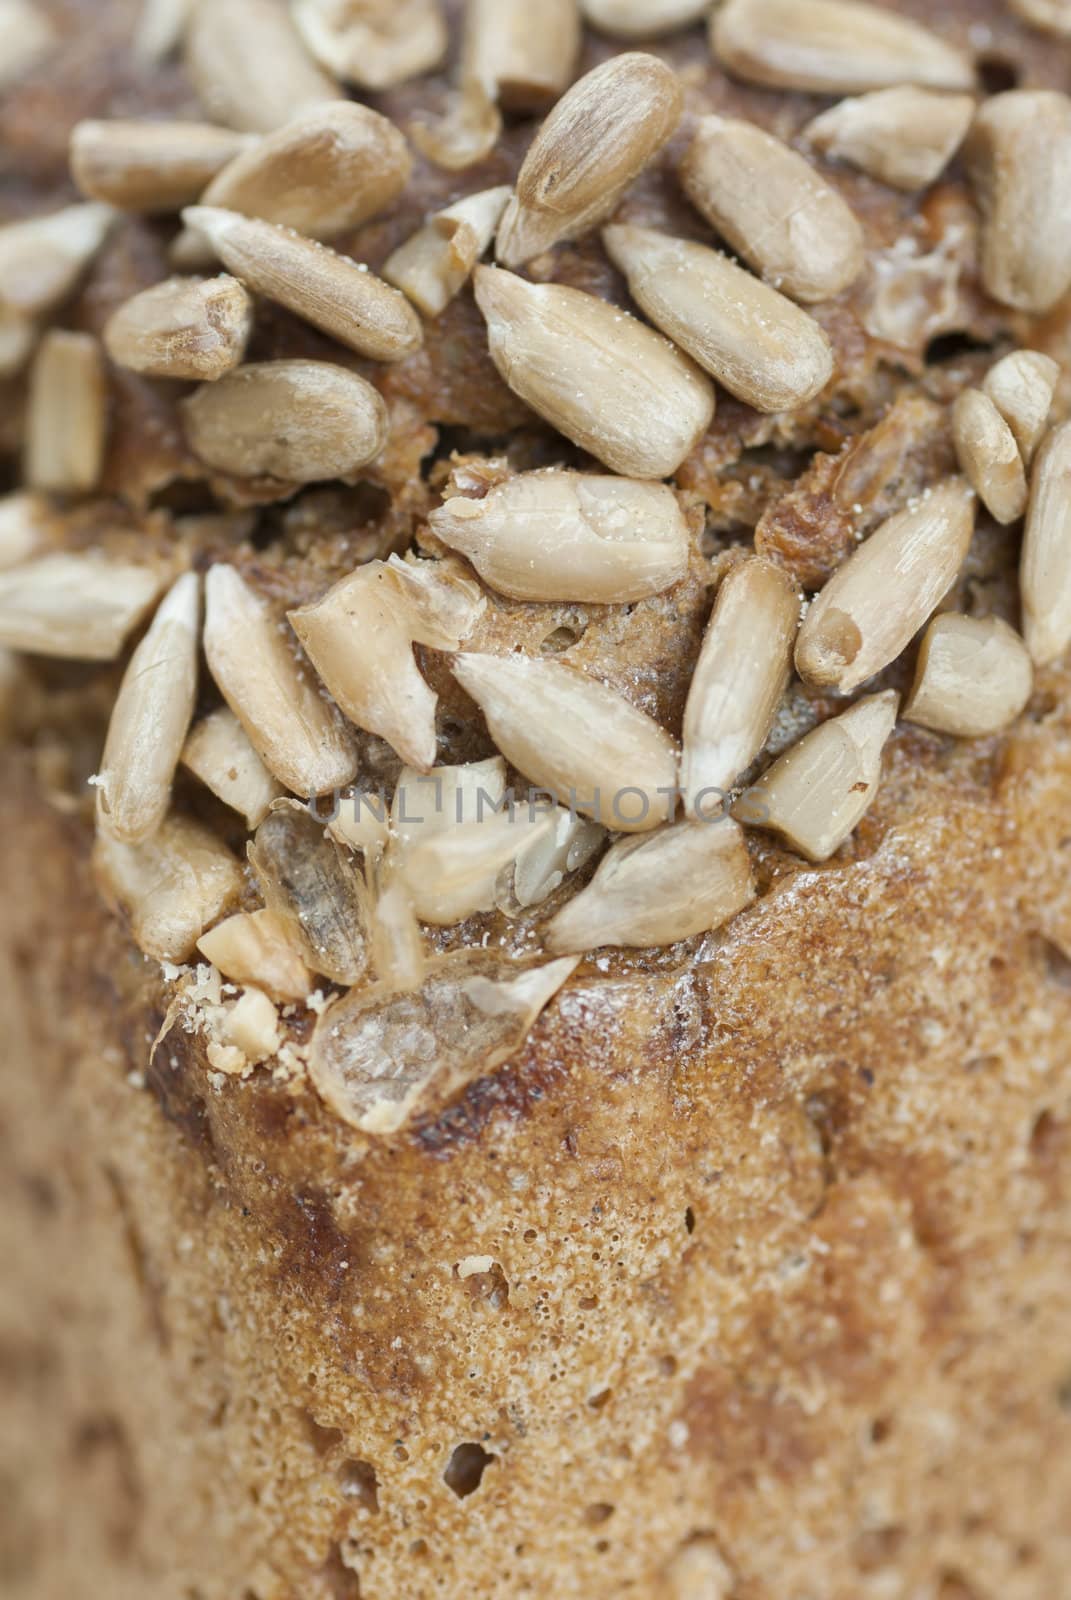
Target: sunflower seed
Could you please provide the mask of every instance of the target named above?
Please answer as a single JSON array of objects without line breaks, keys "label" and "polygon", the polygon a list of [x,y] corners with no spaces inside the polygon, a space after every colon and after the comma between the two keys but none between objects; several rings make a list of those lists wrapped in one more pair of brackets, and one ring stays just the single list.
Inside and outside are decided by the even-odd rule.
[{"label": "sunflower seed", "polygon": [[115,364],[148,376],[197,381],[215,381],[240,364],[253,327],[253,303],[241,284],[233,278],[222,275],[206,281],[175,277],[141,292],[119,308],[107,322],[103,336],[108,355]]},{"label": "sunflower seed", "polygon": [[637,478],[664,478],[672,475],[709,426],[714,412],[714,391],[707,377],[668,341],[622,310],[583,291],[561,286],[533,284],[498,268],[478,267],[475,276],[475,296],[488,324],[491,357],[508,386],[549,423],[616,473]]},{"label": "sunflower seed", "polygon": [[116,221],[116,213],[108,206],[91,203],[70,206],[56,212],[0,227],[0,302],[10,311],[29,319],[52,310],[73,291],[83,273],[87,270]]},{"label": "sunflower seed", "polygon": [[1071,5],[1068,0],[1009,0],[1012,11],[1031,26],[1041,31],[1063,37],[1071,36]]},{"label": "sunflower seed", "polygon": [[467,0],[461,63],[462,81],[478,83],[489,97],[511,113],[535,114],[553,105],[571,84],[580,50],[581,28],[577,0],[541,0],[538,26],[534,26],[530,0]]},{"label": "sunflower seed", "polygon": [[946,94],[907,85],[875,91],[859,98],[844,100],[814,119],[803,132],[808,142],[827,157],[847,162],[877,179],[909,193],[936,182],[964,139],[975,112],[975,100],[968,94]]},{"label": "sunflower seed", "polygon": [[288,641],[285,627],[233,567],[217,564],[210,569],[206,578],[205,655],[214,680],[267,768],[289,791],[307,797],[343,787],[355,777],[357,762],[353,742],[309,671],[300,664]]},{"label": "sunflower seed", "polygon": [[242,477],[269,476],[288,483],[304,483],[351,477],[381,453],[388,440],[389,420],[385,404],[374,386],[352,371],[321,361],[281,360],[243,366],[215,382],[201,386],[183,405],[186,436],[195,454],[212,469]]},{"label": "sunflower seed", "polygon": [[681,164],[681,179],[690,200],[715,229],[775,288],[802,302],[822,301],[840,294],[859,278],[865,259],[861,225],[839,193],[798,153],[752,123],[715,116],[701,118],[693,141]]},{"label": "sunflower seed", "polygon": [[371,926],[371,946],[372,964],[380,985],[396,993],[418,990],[424,979],[427,963],[424,941],[409,894],[402,882],[388,876],[377,888],[373,903]]},{"label": "sunflower seed", "polygon": [[492,738],[508,761],[562,804],[621,832],[646,832],[671,818],[677,805],[677,744],[662,727],[610,688],[561,663],[518,656],[501,657],[472,653],[459,656],[454,663],[455,676],[484,712]]},{"label": "sunflower seed", "polygon": [[177,50],[184,36],[192,10],[193,0],[143,0],[141,12],[133,42],[133,53],[138,62],[156,64],[163,62]]},{"label": "sunflower seed", "polygon": [[247,149],[220,172],[201,197],[202,205],[227,209],[293,229],[309,237],[328,239],[356,228],[386,209],[403,192],[411,172],[411,158],[404,138],[389,120],[365,106],[344,101],[310,110]]},{"label": "sunflower seed", "polygon": [[986,375],[982,387],[1014,434],[1025,465],[1029,468],[1046,429],[1060,370],[1058,363],[1048,356],[1032,350],[1021,350],[1012,353],[995,364]]},{"label": "sunflower seed", "polygon": [[310,1077],[324,1101],[343,1121],[367,1134],[390,1134],[402,1129],[421,1108],[442,1105],[477,1077],[486,1078],[520,1049],[540,1014],[576,968],[578,960],[570,958],[525,968],[495,953],[463,951],[433,962],[419,991],[401,994],[379,987],[355,991],[333,1002],[317,1021],[309,1058]]},{"label": "sunflower seed", "polygon": [[43,496],[34,493],[23,492],[10,494],[0,498],[0,572],[27,561],[39,552],[48,540],[52,521],[49,503]]},{"label": "sunflower seed", "polygon": [[98,828],[122,842],[137,845],[155,833],[169,810],[174,775],[188,731],[197,690],[200,608],[200,580],[194,572],[181,576],[161,604],[145,636],[132,655],[113,707],[96,790]]},{"label": "sunflower seed", "polygon": [[64,493],[85,493],[96,487],[102,470],[107,422],[107,392],[103,356],[99,342],[89,334],[52,330],[43,336],[31,369],[27,417],[24,474],[29,487]]},{"label": "sunflower seed", "polygon": [[290,940],[300,949],[304,961],[314,971],[344,986],[359,982],[368,965],[368,893],[363,877],[315,818],[298,802],[281,802],[261,824],[248,848],[249,859],[268,910],[282,922]]},{"label": "sunflower seed", "polygon": [[611,259],[627,277],[632,296],[651,321],[735,395],[764,413],[787,411],[807,404],[823,389],[833,373],[833,352],[828,338],[817,322],[790,300],[714,250],[646,228],[619,225],[607,227],[602,236]]},{"label": "sunflower seed", "polygon": [[860,699],[846,711],[820,725],[782,756],[734,807],[733,816],[742,822],[778,833],[799,853],[816,863],[827,860],[850,836],[877,797],[884,748],[895,726],[900,696],[892,690]]},{"label": "sunflower seed", "polygon": [[0,91],[15,86],[35,69],[56,45],[57,37],[52,23],[39,6],[27,0],[0,0]]},{"label": "sunflower seed", "polygon": [[242,131],[268,133],[316,105],[344,98],[337,84],[312,61],[291,20],[288,9],[273,0],[195,0],[185,39],[185,66],[196,95],[211,119]]},{"label": "sunflower seed", "polygon": [[183,765],[226,805],[243,816],[251,831],[258,826],[282,791],[261,760],[238,719],[228,706],[224,706],[211,713],[194,727],[186,740],[181,757]]},{"label": "sunflower seed", "polygon": [[0,645],[33,654],[88,661],[108,661],[117,658],[127,637],[149,611],[164,585],[164,577],[155,567],[107,557],[99,552],[47,554],[0,574]]},{"label": "sunflower seed", "polygon": [[963,148],[966,163],[983,216],[981,272],[985,287],[994,298],[1017,309],[1038,313],[1048,312],[1071,286],[1071,98],[1052,91],[1015,90],[993,96],[982,104]]},{"label": "sunflower seed", "polygon": [[476,264],[489,248],[511,192],[508,187],[499,187],[471,195],[440,212],[391,254],[383,268],[383,278],[405,293],[425,316],[437,318],[468,280]]},{"label": "sunflower seed", "polygon": [[399,775],[391,808],[390,825],[392,840],[391,851],[396,863],[405,866],[411,851],[421,839],[446,833],[461,826],[478,823],[502,810],[506,790],[507,774],[505,762],[499,756],[477,763],[436,766],[425,772],[405,766]]},{"label": "sunflower seed", "polygon": [[387,567],[405,600],[413,639],[418,643],[437,650],[453,651],[467,638],[486,609],[487,603],[479,584],[467,576],[460,563],[452,558],[441,560],[423,560],[410,552],[404,560],[394,554],[388,559]]},{"label": "sunflower seed", "polygon": [[608,837],[605,829],[560,807],[551,810],[552,827],[549,832],[540,835],[525,845],[516,861],[511,882],[507,884],[507,893],[498,893],[497,904],[507,915],[514,916],[543,903],[558,890],[568,876],[582,869],[603,847]]},{"label": "sunflower seed", "polygon": [[324,245],[276,225],[217,208],[193,207],[182,213],[186,223],[208,238],[224,266],[256,293],[268,297],[359,354],[377,361],[399,361],[414,353],[423,344],[423,325],[404,296],[358,263]]},{"label": "sunflower seed", "polygon": [[393,88],[434,70],[442,60],[448,44],[448,30],[439,0],[294,0],[291,9],[295,25],[312,57],[341,81],[374,91]]},{"label": "sunflower seed", "polygon": [[35,348],[38,336],[36,325],[0,304],[0,381],[15,377],[27,363]]},{"label": "sunflower seed", "polygon": [[954,440],[960,468],[996,521],[1006,525],[1021,518],[1027,505],[1027,482],[1021,454],[1012,430],[990,398],[979,389],[969,388],[958,396],[952,411]]},{"label": "sunflower seed", "polygon": [[498,230],[496,257],[504,266],[519,267],[559,242],[589,232],[614,211],[622,194],[674,133],[683,109],[683,90],[677,77],[660,59],[637,51],[615,56],[580,79],[556,105],[532,143],[518,176],[515,195]]},{"label": "sunflower seed", "polygon": [[799,627],[800,595],[783,570],[759,556],[747,556],[732,568],[721,584],[692,681],[685,712],[681,783],[688,813],[705,822],[765,744],[791,675],[793,644]]},{"label": "sunflower seed", "polygon": [[1024,618],[1024,637],[1035,664],[1045,666],[1061,657],[1071,643],[1071,423],[1066,423],[1052,431],[1038,453],[1033,472],[1025,532],[1020,579]]},{"label": "sunflower seed", "polygon": [[291,939],[284,922],[266,909],[250,913],[236,913],[198,939],[197,948],[231,982],[245,986],[254,985],[280,1002],[305,1000],[314,986],[313,976],[299,949]]},{"label": "sunflower seed", "polygon": [[166,213],[196,201],[212,178],[250,143],[248,137],[210,124],[163,121],[89,120],[78,123],[71,134],[70,167],[74,180],[84,195],[130,212]]},{"label": "sunflower seed", "polygon": [[966,555],[974,529],[976,499],[962,478],[951,478],[933,488],[881,525],[841,566],[810,607],[799,634],[795,656],[797,670],[807,682],[848,693],[897,658],[950,590]]},{"label": "sunflower seed", "polygon": [[593,27],[612,38],[637,39],[658,38],[681,29],[701,20],[708,14],[710,0],[580,0],[583,17]]},{"label": "sunflower seed", "polygon": [[420,920],[434,926],[452,926],[476,914],[494,909],[500,875],[513,866],[524,850],[551,836],[557,824],[555,809],[521,805],[502,814],[418,836],[407,851],[400,873]]},{"label": "sunflower seed", "polygon": [[170,815],[153,837],[140,844],[125,844],[101,834],[97,838],[93,858],[95,876],[106,898],[129,916],[134,940],[145,955],[160,962],[183,963],[191,956],[202,933],[236,903],[243,889],[243,874],[239,864],[214,833],[202,824],[178,815]]},{"label": "sunflower seed", "polygon": [[606,854],[590,886],[577,895],[549,924],[546,945],[553,952],[585,952],[609,945],[648,947],[667,945],[722,926],[752,901],[755,894],[749,857],[742,829],[727,817],[713,824],[683,823],[661,829],[647,838],[620,841]]},{"label": "sunflower seed", "polygon": [[680,580],[687,570],[690,534],[675,496],[665,485],[551,469],[516,475],[495,486],[481,500],[456,495],[429,516],[431,531],[447,545],[466,554],[487,584],[512,598],[530,601],[568,601],[607,604],[632,602],[662,591]]},{"label": "sunflower seed", "polygon": [[449,171],[463,171],[487,159],[495,149],[502,132],[502,117],[497,106],[479,83],[471,81],[448,93],[444,112],[436,117],[418,116],[408,127],[409,136],[423,155],[435,165]]},{"label": "sunflower seed", "polygon": [[913,688],[903,714],[904,719],[933,730],[963,738],[983,737],[1001,732],[1017,719],[1030,699],[1033,685],[1033,668],[1029,653],[1019,635],[998,617],[977,618],[948,612],[934,619],[924,636]]},{"label": "sunflower seed", "polygon": [[291,612],[289,620],[316,669],[348,718],[356,725],[385,739],[406,762],[425,771],[434,764],[436,746],[435,714],[437,699],[418,669],[412,649],[416,640],[441,649],[457,649],[481,609],[459,592],[460,607],[452,618],[455,632],[429,629],[402,569],[375,560],[336,584],[320,601]]},{"label": "sunflower seed", "polygon": [[857,0],[727,0],[711,14],[711,44],[717,61],[737,78],[767,87],[801,90],[822,94],[848,94],[909,84],[949,89],[972,89],[975,79],[970,59],[930,30],[884,6],[864,4]]}]

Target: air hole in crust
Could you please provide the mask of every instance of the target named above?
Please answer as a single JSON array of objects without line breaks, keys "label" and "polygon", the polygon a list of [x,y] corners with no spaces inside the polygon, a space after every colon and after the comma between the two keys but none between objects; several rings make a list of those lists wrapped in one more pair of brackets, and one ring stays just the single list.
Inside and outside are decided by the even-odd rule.
[{"label": "air hole in crust", "polygon": [[613,1516],[615,1507],[610,1504],[601,1502],[588,1505],[583,1512],[584,1520],[591,1526],[601,1526]]},{"label": "air hole in crust", "polygon": [[695,1229],[695,1214],[693,1209],[690,1205],[685,1212],[685,1227],[689,1235],[693,1234]]},{"label": "air hole in crust", "polygon": [[1013,90],[1018,86],[1021,74],[1018,63],[1005,56],[988,54],[978,57],[976,64],[978,73],[984,92],[989,96]]},{"label": "air hole in crust", "polygon": [[453,1493],[459,1498],[467,1498],[478,1490],[487,1466],[496,1458],[490,1454],[477,1442],[465,1442],[456,1446],[443,1473],[444,1480]]},{"label": "air hole in crust", "polygon": [[609,1402],[612,1396],[612,1389],[605,1388],[590,1396],[587,1401],[587,1405],[594,1410],[602,1410]]},{"label": "air hole in crust", "polygon": [[586,624],[579,621],[561,625],[545,636],[541,643],[541,652],[546,655],[560,654],[574,647],[582,638],[586,630]]},{"label": "air hole in crust", "polygon": [[338,1475],[341,1491],[344,1497],[359,1505],[370,1514],[378,1514],[380,1508],[378,1498],[378,1481],[375,1469],[369,1462],[362,1460],[346,1460],[339,1468]]}]

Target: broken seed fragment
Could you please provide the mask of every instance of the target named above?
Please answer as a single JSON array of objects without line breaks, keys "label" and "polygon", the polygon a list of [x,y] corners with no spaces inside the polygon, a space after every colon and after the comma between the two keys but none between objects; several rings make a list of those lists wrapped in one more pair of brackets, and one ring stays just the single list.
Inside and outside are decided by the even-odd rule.
[{"label": "broken seed fragment", "polygon": [[47,554],[0,574],[0,645],[19,651],[60,658],[99,661],[115,660],[128,636],[147,613],[163,587],[166,575],[157,567],[120,560],[94,552]]},{"label": "broken seed fragment", "polygon": [[313,974],[303,959],[299,947],[290,939],[285,923],[267,909],[250,913],[238,913],[224,920],[198,940],[197,948],[229,981],[243,986],[252,985],[266,992],[275,1000],[281,1002],[304,1000],[314,987]]},{"label": "broken seed fragment", "polygon": [[139,293],[119,307],[106,324],[103,337],[109,357],[118,365],[151,377],[193,381],[214,381],[240,365],[253,327],[253,304],[244,287],[232,277],[224,275],[211,279],[172,278]]},{"label": "broken seed fragment", "polygon": [[1010,427],[989,397],[979,389],[968,388],[958,396],[953,407],[953,435],[960,468],[995,520],[1005,526],[1023,516],[1027,502],[1027,482],[1020,450]]},{"label": "broken seed fragment", "polygon": [[471,195],[438,213],[391,254],[383,268],[383,278],[404,293],[426,317],[438,317],[471,276],[477,262],[488,250],[512,190],[504,186]]},{"label": "broken seed fragment", "polygon": [[107,901],[129,915],[134,940],[145,955],[162,962],[183,963],[191,956],[201,935],[237,901],[243,889],[243,876],[239,863],[210,829],[186,817],[171,814],[153,836],[140,844],[126,844],[99,834],[92,854],[95,875]]},{"label": "broken seed fragment", "polygon": [[210,713],[191,730],[182,751],[181,763],[225,804],[243,816],[249,829],[255,829],[267,814],[272,804],[283,792],[258,755],[240,722],[227,705]]},{"label": "broken seed fragment", "polygon": [[913,689],[903,712],[903,720],[961,738],[980,738],[1001,732],[1015,721],[1028,703],[1033,687],[1033,668],[1029,653],[1019,635],[998,617],[977,618],[948,612],[934,619],[923,638]]}]

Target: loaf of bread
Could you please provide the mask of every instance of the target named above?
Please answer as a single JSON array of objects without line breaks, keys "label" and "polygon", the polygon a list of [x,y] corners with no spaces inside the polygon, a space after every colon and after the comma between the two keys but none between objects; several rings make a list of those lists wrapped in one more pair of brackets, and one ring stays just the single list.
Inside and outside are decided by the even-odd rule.
[{"label": "loaf of bread", "polygon": [[0,0],[0,827],[3,1156],[0,1166],[0,1588],[19,1600],[945,1600],[1060,1600],[1071,1568],[1071,504],[1071,21],[1058,0],[539,0],[147,0]]}]

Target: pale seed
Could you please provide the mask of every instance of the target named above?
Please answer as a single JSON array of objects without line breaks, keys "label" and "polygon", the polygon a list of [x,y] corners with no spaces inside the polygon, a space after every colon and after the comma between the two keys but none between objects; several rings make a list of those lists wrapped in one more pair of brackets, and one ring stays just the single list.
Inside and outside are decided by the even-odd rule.
[{"label": "pale seed", "polygon": [[33,488],[66,493],[85,493],[97,487],[103,464],[107,422],[107,391],[103,355],[99,342],[89,334],[52,330],[43,336],[31,367],[27,416],[24,473],[27,484]]},{"label": "pale seed", "polygon": [[793,646],[799,626],[800,596],[785,571],[759,556],[744,557],[722,581],[691,684],[685,713],[681,784],[688,814],[707,822],[732,786],[763,748],[791,675]]},{"label": "pale seed", "polygon": [[960,468],[996,521],[1006,526],[1022,517],[1027,503],[1027,481],[1020,450],[1011,429],[991,399],[979,389],[969,388],[957,397],[952,413],[954,441]]},{"label": "pale seed", "polygon": [[253,327],[253,304],[245,289],[234,278],[223,275],[207,280],[173,278],[141,292],[119,308],[108,321],[103,336],[108,355],[115,364],[151,377],[213,382],[240,365]]},{"label": "pale seed", "polygon": [[125,641],[156,600],[164,584],[164,576],[154,567],[111,558],[97,552],[47,554],[0,574],[0,645],[34,654],[79,660],[110,661],[118,656]]},{"label": "pale seed", "polygon": [[562,663],[525,657],[463,654],[454,663],[455,676],[484,712],[493,741],[510,763],[559,802],[619,832],[647,832],[671,818],[677,806],[677,744],[662,727],[612,689]]},{"label": "pale seed", "polygon": [[1071,643],[1071,423],[1066,423],[1052,431],[1040,449],[1034,465],[1026,523],[1020,578],[1024,618],[1024,636],[1030,653],[1037,666],[1047,665],[1061,657]]},{"label": "pale seed", "polygon": [[981,271],[985,287],[995,299],[1021,310],[1042,314],[1052,308],[1071,284],[1071,98],[1052,91],[1016,90],[990,97],[980,108],[964,146],[965,159],[983,216]]},{"label": "pale seed", "polygon": [[622,605],[661,592],[683,578],[688,566],[689,531],[674,493],[664,485],[550,468],[509,477],[480,499],[454,496],[429,516],[432,532],[446,544],[467,556],[487,584],[514,599],[540,602],[569,601]]},{"label": "pale seed", "polygon": [[301,665],[289,644],[285,626],[232,566],[216,564],[206,578],[204,647],[208,666],[227,703],[241,723],[262,762],[290,792],[306,797],[344,787],[356,774],[357,762],[353,742],[308,669]]},{"label": "pale seed", "polygon": [[909,84],[948,89],[972,89],[975,75],[969,57],[923,26],[888,9],[854,0],[727,0],[711,14],[711,44],[717,61],[734,76],[767,87],[831,94],[849,94]]},{"label": "pale seed", "polygon": [[1071,0],[1009,0],[1011,8],[1022,20],[1041,31],[1061,37],[1071,36]]},{"label": "pale seed", "polygon": [[16,86],[34,70],[55,47],[58,40],[54,26],[40,6],[28,0],[0,0],[0,91]]},{"label": "pale seed", "polygon": [[304,1000],[314,987],[313,976],[298,947],[291,939],[284,922],[266,909],[250,913],[238,913],[221,922],[198,940],[197,949],[230,981],[243,986],[254,985],[281,1002]]},{"label": "pale seed", "polygon": [[97,254],[117,219],[113,208],[95,202],[70,206],[56,212],[0,227],[0,302],[9,310],[29,319],[53,309],[71,293]]},{"label": "pale seed", "polygon": [[499,892],[496,903],[508,916],[517,916],[530,908],[543,903],[560,888],[568,876],[582,869],[603,847],[607,838],[606,830],[590,820],[580,817],[560,806],[551,811],[552,826],[549,832],[540,835],[525,845],[517,859],[506,894]]},{"label": "pale seed", "polygon": [[622,310],[585,292],[558,285],[537,285],[496,268],[478,267],[475,276],[476,299],[487,321],[492,359],[507,384],[545,420],[616,473],[637,478],[671,477],[707,429],[714,414],[714,391],[707,377],[667,340]]},{"label": "pale seed", "polygon": [[303,960],[314,971],[342,985],[354,985],[364,976],[368,962],[368,894],[364,878],[316,819],[299,802],[283,802],[266,817],[248,848],[249,859],[268,910],[282,923],[291,942],[300,950]]},{"label": "pale seed", "polygon": [[181,763],[225,804],[243,816],[249,829],[255,829],[267,814],[273,802],[282,795],[282,790],[259,757],[243,727],[229,707],[224,706],[209,714],[191,730],[182,751]]},{"label": "pale seed", "polygon": [[881,181],[909,192],[929,186],[941,175],[965,137],[975,112],[975,99],[969,94],[947,94],[906,85],[878,90],[859,98],[845,99],[814,119],[803,132],[811,145],[829,158],[845,161]]},{"label": "pale seed", "polygon": [[292,0],[292,18],[310,53],[322,66],[343,81],[373,91],[390,89],[434,70],[442,60],[448,44],[448,32],[440,0]]},{"label": "pale seed", "polygon": [[179,579],[160,605],[145,636],[132,655],[113,708],[96,788],[98,827],[116,839],[133,845],[154,834],[169,810],[173,780],[192,717],[197,687],[200,634],[200,579],[189,572]]},{"label": "pale seed", "polygon": [[976,499],[963,479],[954,477],[931,489],[880,526],[837,571],[811,605],[800,631],[795,654],[797,670],[807,682],[847,693],[897,659],[954,584],[970,544],[975,522]]},{"label": "pale seed", "polygon": [[373,901],[371,923],[371,950],[372,964],[379,983],[396,992],[408,992],[419,988],[423,982],[427,965],[427,954],[422,933],[408,892],[400,881],[388,875],[377,886]]},{"label": "pale seed", "polygon": [[647,838],[618,841],[604,858],[591,884],[573,899],[549,924],[546,945],[553,952],[585,952],[609,945],[643,947],[665,946],[722,926],[754,899],[755,891],[748,852],[741,828],[724,816],[715,822],[687,822],[664,828]]},{"label": "pale seed", "polygon": [[583,17],[593,27],[610,37],[634,40],[658,38],[679,30],[701,20],[709,13],[710,0],[580,0]]},{"label": "pale seed", "polygon": [[381,272],[385,280],[404,292],[425,316],[437,318],[468,280],[477,263],[490,246],[512,190],[503,186],[471,195],[433,216],[428,222],[390,255]]},{"label": "pale seed", "polygon": [[982,619],[948,612],[934,619],[924,636],[912,691],[903,713],[904,720],[960,738],[985,737],[1002,731],[1017,719],[1029,701],[1033,685],[1033,665],[1021,637],[1001,619],[992,616]]},{"label": "pale seed", "polygon": [[[267,1061],[277,1053],[283,1040],[278,1011],[268,996],[257,988],[249,987],[225,1013],[219,1031],[224,1050],[236,1050],[244,1060],[239,1074],[244,1076],[251,1066]],[[213,1046],[210,1042],[207,1053],[210,1064],[223,1071],[236,1071],[227,1056],[221,1061],[213,1057]]]},{"label": "pale seed", "polygon": [[415,836],[398,871],[420,920],[431,925],[448,927],[495,907],[500,877],[513,866],[525,849],[551,836],[557,824],[554,808],[538,808],[521,801],[513,810],[441,831]]},{"label": "pale seed", "polygon": [[17,376],[29,360],[36,346],[38,334],[35,324],[0,304],[0,381]]},{"label": "pale seed", "polygon": [[693,141],[681,164],[681,180],[692,203],[741,256],[770,284],[792,298],[810,303],[839,295],[859,277],[865,262],[863,234],[858,220],[839,193],[798,153],[753,123],[709,115],[701,119]]},{"label": "pale seed", "polygon": [[654,323],[736,396],[764,413],[788,411],[807,404],[825,387],[833,372],[833,353],[828,337],[816,321],[786,297],[711,248],[644,228],[618,225],[605,228],[603,236],[610,257],[627,278],[632,297]]},{"label": "pale seed", "polygon": [[423,326],[406,298],[363,266],[320,243],[273,224],[215,208],[193,207],[182,213],[188,225],[207,237],[225,267],[256,293],[270,298],[359,354],[377,361],[400,361],[416,351],[423,343]]},{"label": "pale seed", "polygon": [[1045,433],[1060,372],[1059,364],[1049,356],[1030,350],[1020,350],[1008,355],[990,368],[982,384],[983,389],[1010,427],[1019,447],[1024,463],[1028,468]]},{"label": "pale seed", "polygon": [[140,62],[156,64],[164,61],[176,51],[181,43],[192,12],[193,0],[142,0],[141,11],[133,42],[133,53]]},{"label": "pale seed", "polygon": [[247,365],[200,389],[182,404],[186,435],[194,454],[216,471],[253,478],[267,475],[284,482],[303,483],[350,477],[380,454],[387,442],[390,424],[386,407],[377,390],[358,374],[323,361],[283,360]]},{"label": "pale seed", "polygon": [[412,141],[430,162],[448,171],[463,171],[487,159],[495,149],[502,132],[502,117],[496,104],[479,83],[471,81],[448,93],[444,113],[434,117],[423,115],[415,118],[407,130]]},{"label": "pale seed", "polygon": [[317,105],[343,98],[337,84],[312,61],[290,18],[289,9],[271,0],[194,0],[192,15],[185,36],[185,66],[197,96],[211,119],[236,129],[266,134]]},{"label": "pale seed", "polygon": [[151,838],[140,844],[124,844],[105,835],[98,835],[93,856],[94,873],[106,898],[129,916],[134,940],[145,955],[160,962],[183,963],[192,955],[202,934],[240,899],[244,881],[239,863],[211,829],[186,817],[171,815]]},{"label": "pale seed", "polygon": [[518,176],[515,195],[498,230],[496,257],[504,265],[517,268],[562,240],[579,237],[612,214],[625,190],[673,135],[683,110],[683,89],[675,74],[658,57],[634,51],[615,56],[580,79],[556,105],[532,143]]},{"label": "pale seed", "polygon": [[130,212],[161,213],[175,211],[197,200],[214,176],[249,144],[249,137],[210,124],[164,121],[91,120],[78,123],[70,135],[70,171],[82,194]]},{"label": "pale seed", "polygon": [[412,162],[404,137],[388,119],[362,105],[342,100],[308,111],[243,152],[218,174],[201,197],[202,205],[223,208],[291,228],[309,237],[328,239],[358,227],[387,208],[406,187]]},{"label": "pale seed", "polygon": [[0,497],[0,572],[14,567],[37,555],[48,541],[52,530],[53,520],[48,500],[43,495],[27,492],[19,492]]},{"label": "pale seed", "polygon": [[531,8],[531,0],[467,0],[461,60],[462,82],[477,82],[488,96],[506,110],[519,114],[535,114],[553,105],[571,84],[580,50],[581,26],[577,0],[541,0],[537,22]]}]

